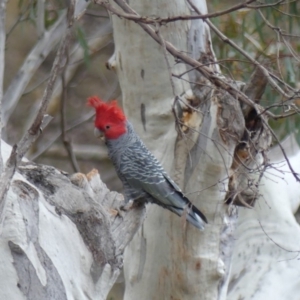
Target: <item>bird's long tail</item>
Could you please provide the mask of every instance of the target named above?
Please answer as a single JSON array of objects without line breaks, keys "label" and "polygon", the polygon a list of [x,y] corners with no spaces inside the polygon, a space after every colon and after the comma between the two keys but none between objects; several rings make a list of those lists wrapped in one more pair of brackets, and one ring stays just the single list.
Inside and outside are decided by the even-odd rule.
[{"label": "bird's long tail", "polygon": [[186,208],[187,212],[186,215],[187,221],[188,221],[196,227],[200,229],[201,230],[203,230],[205,226],[205,223],[207,223],[207,219],[206,218],[203,214],[198,208],[191,204]]},{"label": "bird's long tail", "polygon": [[[201,230],[204,230],[206,222],[207,223],[208,223],[206,218],[202,212],[195,206],[183,195],[176,194],[178,195],[176,195],[180,200],[180,202],[172,202],[172,205],[164,207],[170,210],[179,216],[185,216],[187,221],[196,227]],[[176,203],[178,205],[173,205]]]}]

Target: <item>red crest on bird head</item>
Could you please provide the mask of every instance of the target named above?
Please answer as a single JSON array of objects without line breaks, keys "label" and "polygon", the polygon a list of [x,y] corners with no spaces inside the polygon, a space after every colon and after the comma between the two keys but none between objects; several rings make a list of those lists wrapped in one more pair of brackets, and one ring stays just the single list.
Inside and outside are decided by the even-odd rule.
[{"label": "red crest on bird head", "polygon": [[96,114],[95,123],[95,127],[99,130],[103,132],[106,138],[111,139],[119,138],[118,137],[126,132],[126,117],[121,109],[118,105],[116,100],[109,102],[105,102],[96,96],[91,96],[93,97],[88,98],[88,105],[95,108]]}]

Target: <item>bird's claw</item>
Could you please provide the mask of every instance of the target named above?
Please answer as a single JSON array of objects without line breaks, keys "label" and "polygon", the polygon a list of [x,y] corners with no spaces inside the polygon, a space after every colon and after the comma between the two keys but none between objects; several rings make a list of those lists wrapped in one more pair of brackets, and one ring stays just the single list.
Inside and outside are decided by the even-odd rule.
[{"label": "bird's claw", "polygon": [[119,210],[125,211],[129,211],[133,206],[134,201],[132,200],[127,201],[129,202],[125,202],[125,204],[124,204],[119,207],[121,209]]},{"label": "bird's claw", "polygon": [[134,201],[132,200],[128,200],[130,201],[126,202],[118,207],[114,208],[117,212],[117,215],[123,219],[124,217],[124,212],[126,212],[130,210],[133,206]]}]

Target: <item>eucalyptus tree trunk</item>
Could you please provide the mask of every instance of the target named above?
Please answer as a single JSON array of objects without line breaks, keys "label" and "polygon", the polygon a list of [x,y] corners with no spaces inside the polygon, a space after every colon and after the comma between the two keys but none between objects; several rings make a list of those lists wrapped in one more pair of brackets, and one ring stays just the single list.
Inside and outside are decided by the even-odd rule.
[{"label": "eucalyptus tree trunk", "polygon": [[[299,259],[300,241],[299,211],[297,220],[296,216],[300,201],[299,183],[295,181],[285,161],[281,149],[277,146],[271,150],[269,157],[273,168],[269,170],[261,180],[260,191],[260,197],[256,206],[253,210],[245,209],[240,210],[237,229],[235,234],[236,243],[232,260],[232,269],[227,300],[234,300],[243,299],[247,300],[252,299],[258,300],[269,299],[288,299],[295,300],[299,298],[299,275],[300,263]],[[293,135],[290,135],[282,144],[295,171],[300,173],[300,149]]]},{"label": "eucalyptus tree trunk", "polygon": [[[225,204],[233,168],[235,149],[243,134],[245,126],[245,121],[239,102],[223,91],[217,89],[196,70],[186,72],[192,68],[167,53],[164,44],[160,45],[147,35],[139,25],[131,21],[112,15],[115,45],[115,53],[109,63],[110,67],[116,70],[122,91],[125,112],[140,136],[191,200],[207,217],[209,223],[203,233],[173,214],[153,205],[147,206],[147,217],[141,229],[126,250],[124,270],[126,286],[124,300],[144,299],[226,299],[234,240],[233,234],[237,217],[237,210]],[[218,72],[211,43],[209,29],[203,20],[179,21],[162,26],[157,25],[156,29],[162,40],[168,41],[181,51],[201,62],[209,65],[212,70]],[[162,17],[194,14],[185,1],[156,0],[152,1],[131,0],[129,4],[140,16]],[[192,1],[203,14],[207,12],[205,0]],[[180,79],[171,76],[186,73]]]}]

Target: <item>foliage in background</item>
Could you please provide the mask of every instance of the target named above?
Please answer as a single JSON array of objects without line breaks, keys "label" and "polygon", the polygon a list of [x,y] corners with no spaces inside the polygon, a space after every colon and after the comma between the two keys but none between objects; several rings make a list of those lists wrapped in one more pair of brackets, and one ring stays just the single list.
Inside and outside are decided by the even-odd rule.
[{"label": "foliage in background", "polygon": [[[258,10],[244,9],[212,19],[213,23],[228,37],[253,57],[270,70],[277,76],[285,82],[294,88],[300,89],[300,57],[298,54],[300,51],[300,1],[294,1],[288,2],[284,1],[282,4],[275,7],[266,7],[261,9],[261,14]],[[221,69],[224,74],[236,80],[247,82],[254,69],[254,65],[246,61],[243,55],[221,40],[212,33],[214,49],[218,58],[221,62]],[[296,132],[299,145],[300,143],[300,115],[295,115],[285,119],[275,120],[270,120],[271,125],[281,139],[291,132]],[[271,111],[277,114],[286,112],[290,110],[288,99],[284,99],[278,93],[268,86],[261,103],[264,107],[272,106]],[[210,7],[211,12],[225,9],[229,7],[228,2],[213,1]],[[266,0],[259,2],[265,4],[275,3],[275,1]],[[300,102],[295,101],[299,107]],[[284,84],[280,85],[284,90]]]}]

